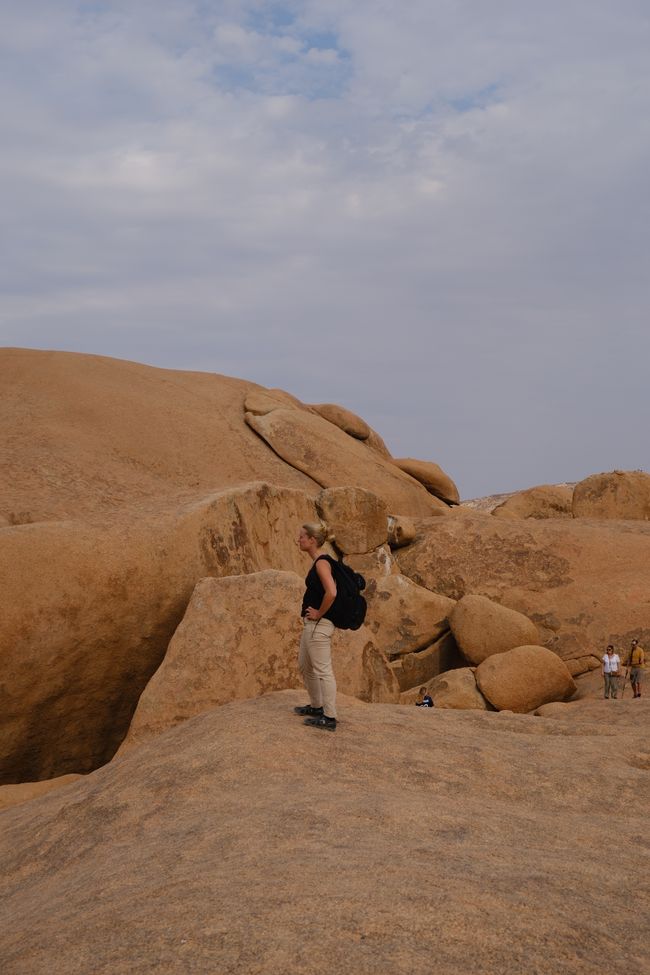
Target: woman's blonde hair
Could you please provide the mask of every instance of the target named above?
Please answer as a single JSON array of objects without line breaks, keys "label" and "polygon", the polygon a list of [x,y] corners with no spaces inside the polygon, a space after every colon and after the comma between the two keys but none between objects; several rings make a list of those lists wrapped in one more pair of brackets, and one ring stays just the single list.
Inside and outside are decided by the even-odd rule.
[{"label": "woman's blonde hair", "polygon": [[332,542],[335,536],[330,530],[328,525],[321,520],[320,522],[306,523],[302,527],[309,537],[314,539],[320,548],[326,542]]}]

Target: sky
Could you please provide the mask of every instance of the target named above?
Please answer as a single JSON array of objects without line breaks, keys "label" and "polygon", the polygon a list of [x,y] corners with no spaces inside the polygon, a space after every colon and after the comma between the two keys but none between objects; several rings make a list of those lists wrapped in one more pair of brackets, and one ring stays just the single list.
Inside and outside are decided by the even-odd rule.
[{"label": "sky", "polygon": [[650,6],[646,0],[301,0],[277,3],[252,0],[26,0],[0,0],[0,234],[0,345],[97,353],[169,368],[218,372],[288,390],[307,402],[337,402],[362,415],[384,437],[394,456],[436,461],[455,479],[463,499],[580,478],[608,469],[649,469],[650,337]]}]

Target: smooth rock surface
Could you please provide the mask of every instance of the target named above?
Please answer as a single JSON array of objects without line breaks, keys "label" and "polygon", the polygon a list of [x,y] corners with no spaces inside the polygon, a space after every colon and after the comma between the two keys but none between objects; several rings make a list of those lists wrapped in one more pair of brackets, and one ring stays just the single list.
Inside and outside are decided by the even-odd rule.
[{"label": "smooth rock surface", "polygon": [[338,405],[326,403],[327,404],[312,404],[310,408],[329,422],[334,424],[350,436],[363,441],[368,439],[371,433],[371,429],[363,419],[351,411]]},{"label": "smooth rock surface", "polygon": [[478,688],[488,701],[499,711],[506,709],[518,713],[527,713],[547,703],[567,700],[576,690],[576,685],[564,662],[550,650],[539,646],[521,646],[500,654],[496,654],[486,659],[477,667],[475,675]]},{"label": "smooth rock surface", "polygon": [[473,665],[477,665],[492,654],[504,652],[518,646],[540,643],[539,635],[535,624],[522,614],[499,604],[483,596],[472,594],[468,594],[460,599],[455,605],[450,614],[449,621],[456,642],[467,660]]},{"label": "smooth rock surface", "polygon": [[345,555],[368,553],[386,543],[388,534],[387,511],[385,502],[373,492],[357,487],[336,487],[322,490],[316,499],[317,510],[334,535],[335,546]]},{"label": "smooth rock surface", "polygon": [[296,661],[302,628],[300,609],[305,584],[296,573],[272,570],[265,571],[219,579],[205,578],[197,583],[184,616],[170,642],[164,659],[142,693],[120,753],[177,724],[229,701],[257,697],[267,692],[303,686]]},{"label": "smooth rock surface", "polygon": [[281,487],[301,489],[316,494],[318,485],[270,450],[245,423],[243,404],[247,394],[288,395],[241,380],[214,374],[161,369],[111,358],[74,353],[0,348],[0,394],[3,412],[0,427],[0,514],[13,525],[100,515],[142,504],[177,507],[182,503],[253,481],[267,481]]},{"label": "smooth rock surface", "polygon": [[75,774],[69,774],[52,779],[33,782],[25,782],[0,786],[0,811],[29,801],[45,795],[78,780],[82,776]]},{"label": "smooth rock surface", "polygon": [[278,409],[264,416],[246,415],[246,422],[287,462],[323,487],[352,486],[364,488],[381,497],[390,510],[402,514],[420,516],[428,515],[435,508],[435,504],[422,486],[401,472],[395,465],[319,416],[294,410]]},{"label": "smooth rock surface", "polygon": [[372,551],[361,555],[349,555],[345,560],[353,569],[363,575],[367,583],[372,579],[382,579],[392,574],[399,574],[399,570],[388,545],[383,545]]},{"label": "smooth rock surface", "polygon": [[572,508],[574,517],[579,518],[603,519],[650,520],[650,474],[643,471],[614,471],[609,473],[595,474],[581,481],[575,485]]},{"label": "smooth rock surface", "polygon": [[419,482],[432,494],[449,504],[457,504],[461,501],[458,490],[452,479],[442,469],[438,464],[428,461],[424,461],[411,458],[398,458],[393,461],[399,468]]},{"label": "smooth rock surface", "polygon": [[541,519],[548,518],[573,518],[572,506],[573,488],[566,485],[541,485],[511,495],[503,502],[492,509],[492,515],[501,518]]},{"label": "smooth rock surface", "polygon": [[[647,702],[617,702],[621,723],[614,728],[576,713],[571,721],[528,716],[340,702],[340,726],[334,735],[307,729],[291,710],[305,699],[301,692],[282,692],[251,701],[235,702],[185,723],[66,788],[0,814],[0,881],[3,975],[85,975],[211,973],[297,975],[310,971],[455,975],[628,975],[647,971],[648,918],[646,865],[639,853],[647,831],[650,752],[638,736],[639,713],[649,716]],[[626,915],[634,918],[620,938],[603,929],[602,917],[624,901]],[[611,846],[612,823],[626,832],[613,857],[602,853]],[[313,863],[322,864],[317,892],[309,872]],[[426,861],[426,882],[414,880],[414,871]]]}]

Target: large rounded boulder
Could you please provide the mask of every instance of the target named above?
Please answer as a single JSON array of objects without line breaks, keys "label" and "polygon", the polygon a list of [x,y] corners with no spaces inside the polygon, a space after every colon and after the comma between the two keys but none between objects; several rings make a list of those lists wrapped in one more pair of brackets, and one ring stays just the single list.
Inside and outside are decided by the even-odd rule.
[{"label": "large rounded boulder", "polygon": [[539,646],[520,646],[503,653],[494,655],[483,661],[476,670],[476,682],[479,690],[497,710],[508,710],[520,713],[528,713],[547,703],[566,700],[576,692],[576,685],[564,662],[550,650]]},{"label": "large rounded boulder", "polygon": [[493,516],[500,518],[542,519],[549,518],[569,518],[573,517],[572,506],[573,488],[567,485],[541,485],[511,495],[503,502],[495,507],[492,511]]},{"label": "large rounded boulder", "polygon": [[327,404],[313,404],[311,409],[317,413],[329,422],[337,426],[346,433],[355,438],[364,441],[370,437],[371,430],[367,423],[360,417],[351,411],[339,405],[326,403]]},{"label": "large rounded boulder", "polygon": [[466,659],[473,665],[477,665],[491,655],[500,653],[525,644],[536,644],[540,642],[537,628],[534,623],[521,613],[503,606],[481,595],[472,594],[464,596],[454,607],[449,618],[451,629],[458,645]]},{"label": "large rounded boulder", "polygon": [[436,463],[409,458],[396,458],[393,462],[403,471],[422,484],[428,492],[449,504],[458,504],[460,500],[459,490],[449,475]]},{"label": "large rounded boulder", "polygon": [[465,667],[448,671],[429,682],[427,688],[434,702],[435,707],[446,709],[490,710],[491,708],[487,700],[478,689],[474,672],[471,668]]},{"label": "large rounded boulder", "polygon": [[650,520],[650,475],[642,471],[617,471],[593,475],[576,484],[573,495],[573,517],[631,520]]}]

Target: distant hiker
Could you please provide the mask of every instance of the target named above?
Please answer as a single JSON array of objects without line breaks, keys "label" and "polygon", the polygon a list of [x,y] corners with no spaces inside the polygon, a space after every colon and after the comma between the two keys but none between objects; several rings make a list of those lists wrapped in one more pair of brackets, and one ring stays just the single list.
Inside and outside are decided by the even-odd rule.
[{"label": "distant hiker", "polygon": [[641,685],[644,674],[645,664],[645,650],[638,644],[638,640],[632,639],[631,646],[628,662],[630,669],[630,680],[633,690],[633,694],[634,698],[641,698]]},{"label": "distant hiker", "polygon": [[418,698],[415,703],[417,707],[427,707],[431,708],[435,706],[432,698],[427,691],[426,687],[421,687],[420,689]]},{"label": "distant hiker", "polygon": [[616,653],[612,645],[608,645],[605,654],[602,659],[602,672],[604,679],[604,696],[607,700],[610,696],[614,699],[617,699],[618,679],[621,664],[619,655]]},{"label": "distant hiker", "polygon": [[298,666],[310,699],[309,705],[294,708],[295,713],[306,717],[305,724],[328,730],[335,730],[337,722],[336,699],[336,683],[331,660],[331,638],[335,628],[331,618],[333,605],[337,595],[337,588],[333,573],[333,559],[322,551],[322,546],[333,537],[324,523],[302,525],[297,538],[299,549],[311,557],[313,563],[305,579],[306,588],[302,603],[303,630],[300,643]]}]

